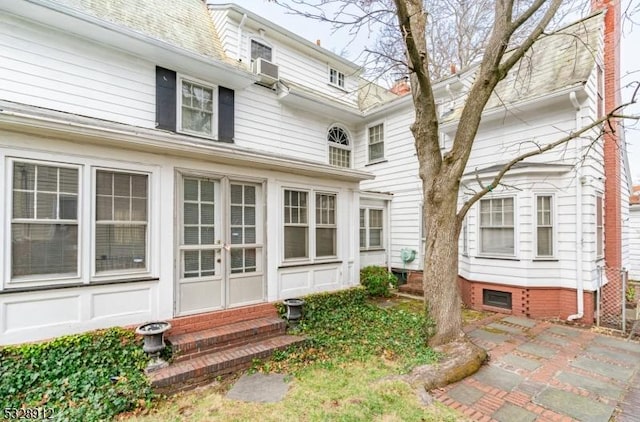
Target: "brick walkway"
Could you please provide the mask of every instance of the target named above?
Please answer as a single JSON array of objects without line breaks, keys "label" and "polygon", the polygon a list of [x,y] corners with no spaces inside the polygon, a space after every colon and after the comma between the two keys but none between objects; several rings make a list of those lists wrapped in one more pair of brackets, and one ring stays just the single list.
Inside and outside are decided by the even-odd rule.
[{"label": "brick walkway", "polygon": [[589,422],[631,421],[640,421],[640,343],[597,334],[592,331],[515,317],[494,317],[480,325],[468,327],[468,335],[479,345],[488,350],[491,359],[478,373],[461,381],[434,392],[434,396],[444,404],[456,409],[473,421],[522,422],[570,421]]}]

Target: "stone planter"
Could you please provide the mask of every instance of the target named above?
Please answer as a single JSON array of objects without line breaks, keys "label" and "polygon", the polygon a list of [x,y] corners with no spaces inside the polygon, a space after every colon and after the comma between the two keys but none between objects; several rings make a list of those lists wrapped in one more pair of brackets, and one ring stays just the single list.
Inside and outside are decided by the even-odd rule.
[{"label": "stone planter", "polygon": [[160,352],[165,348],[164,337],[164,333],[171,328],[171,324],[167,322],[151,322],[140,326],[136,329],[136,333],[142,335],[144,341],[143,350],[151,359],[145,371],[150,372],[166,367],[169,364],[160,357]]},{"label": "stone planter", "polygon": [[301,299],[295,298],[285,299],[283,302],[286,308],[286,312],[285,317],[289,323],[292,328],[297,328],[299,321],[302,317],[303,313],[303,308],[305,301]]}]

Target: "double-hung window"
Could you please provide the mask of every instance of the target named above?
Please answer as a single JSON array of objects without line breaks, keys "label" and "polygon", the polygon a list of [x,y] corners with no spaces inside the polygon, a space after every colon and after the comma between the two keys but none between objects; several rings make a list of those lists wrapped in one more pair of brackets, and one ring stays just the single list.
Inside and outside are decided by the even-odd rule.
[{"label": "double-hung window", "polygon": [[308,215],[308,192],[304,191],[284,190],[284,259],[309,258],[308,237],[309,232]]},{"label": "double-hung window", "polygon": [[316,219],[316,257],[328,257],[336,255],[336,233],[337,229],[336,222],[336,194],[316,193],[315,199]]},{"label": "double-hung window", "polygon": [[514,198],[491,198],[480,200],[480,253],[486,255],[494,255],[515,256],[514,210]]},{"label": "double-hung window", "polygon": [[310,260],[318,258],[323,259],[337,256],[337,195],[333,193],[317,192],[302,190],[285,189],[283,205],[284,216],[283,220],[284,226],[284,260]]},{"label": "double-hung window", "polygon": [[369,163],[380,161],[384,159],[384,125],[381,123],[374,126],[368,127],[368,159]]},{"label": "double-hung window", "polygon": [[269,46],[254,39],[250,40],[250,45],[251,63],[260,58],[272,62],[272,48]]},{"label": "double-hung window", "polygon": [[78,272],[78,248],[79,235],[78,225],[79,203],[78,199],[79,183],[79,169],[75,167],[50,164],[14,161],[12,171],[11,265],[11,279],[28,278],[43,276],[76,276]]},{"label": "double-hung window", "polygon": [[537,257],[546,258],[552,257],[554,254],[553,241],[553,197],[550,195],[536,195],[536,253]]},{"label": "double-hung window", "polygon": [[596,197],[596,257],[600,258],[604,257],[604,219],[603,200],[603,196],[599,193]]},{"label": "double-hung window", "polygon": [[345,85],[345,74],[333,68],[329,68],[329,84],[344,89]]},{"label": "double-hung window", "polygon": [[360,249],[378,249],[383,248],[383,209],[365,208],[360,208]]},{"label": "double-hung window", "polygon": [[181,79],[180,83],[179,110],[179,128],[181,132],[210,137],[214,136],[215,123],[214,118],[214,100],[217,96],[217,91],[215,87],[202,84],[186,79]]},{"label": "double-hung window", "polygon": [[97,170],[96,175],[96,210],[95,243],[95,269],[96,273],[121,270],[137,270],[146,268],[148,215],[147,211],[148,197],[148,176],[144,174],[125,173],[105,170]]}]

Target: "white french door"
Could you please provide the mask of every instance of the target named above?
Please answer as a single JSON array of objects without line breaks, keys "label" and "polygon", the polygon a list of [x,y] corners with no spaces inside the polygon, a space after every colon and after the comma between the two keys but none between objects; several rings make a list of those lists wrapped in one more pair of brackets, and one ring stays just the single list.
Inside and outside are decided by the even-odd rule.
[{"label": "white french door", "polygon": [[264,253],[263,232],[264,211],[263,206],[263,189],[260,183],[232,181],[226,178],[214,179],[184,176],[179,187],[179,233],[176,299],[176,315],[184,315],[204,312],[265,301],[265,292],[263,262]]}]

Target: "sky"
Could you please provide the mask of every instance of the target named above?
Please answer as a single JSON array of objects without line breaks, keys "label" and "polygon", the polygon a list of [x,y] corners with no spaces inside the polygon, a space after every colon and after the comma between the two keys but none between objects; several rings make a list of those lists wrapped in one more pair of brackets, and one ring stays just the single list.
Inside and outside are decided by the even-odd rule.
[{"label": "sky", "polygon": [[[352,39],[345,31],[333,33],[331,25],[288,13],[282,8],[267,0],[229,0],[259,15],[312,42],[320,40],[323,47],[339,54],[345,53],[345,44]],[[633,25],[629,19],[623,19],[621,47],[621,87],[640,81],[640,56],[638,48],[640,44],[640,25]],[[634,183],[640,184],[640,123],[633,123],[629,121],[627,125],[626,136],[628,156]],[[361,33],[356,41],[346,48],[347,58],[354,60],[365,44],[372,44],[377,35]],[[622,90],[622,102],[628,101],[632,95],[633,87]],[[640,114],[640,103],[628,109],[625,113]],[[630,1],[638,8],[638,0],[623,0],[623,13],[628,7]],[[635,15],[636,20],[640,22],[640,16]]]}]

